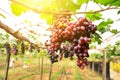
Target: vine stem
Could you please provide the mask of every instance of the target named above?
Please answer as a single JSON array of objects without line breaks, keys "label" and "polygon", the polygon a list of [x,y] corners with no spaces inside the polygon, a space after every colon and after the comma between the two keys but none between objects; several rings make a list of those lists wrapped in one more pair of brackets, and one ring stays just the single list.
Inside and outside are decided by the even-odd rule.
[{"label": "vine stem", "polygon": [[39,76],[41,76],[40,80],[43,80],[43,67],[44,61],[44,57],[42,57],[41,66],[41,75]]},{"label": "vine stem", "polygon": [[7,63],[6,68],[6,72],[5,75],[6,73],[5,78],[4,80],[8,80],[8,74],[9,68],[10,58],[10,54],[11,53],[7,54]]},{"label": "vine stem", "polygon": [[53,65],[54,64],[50,63],[50,71],[49,76],[49,80],[51,80],[52,70]]},{"label": "vine stem", "polygon": [[115,6],[116,7],[111,7],[103,9],[98,10],[91,12],[60,12],[50,11],[46,11],[40,10],[37,8],[32,6],[20,1],[16,0],[8,0],[12,2],[23,6],[34,11],[34,12],[38,13],[51,14],[72,14],[70,15],[75,14],[92,14],[105,11],[107,10],[116,9],[120,9],[120,8]]},{"label": "vine stem", "polygon": [[4,45],[6,49],[6,55],[7,53],[6,60],[6,69],[5,76],[4,80],[8,80],[8,75],[9,69],[10,57],[11,56],[10,51],[10,44],[7,43]]}]

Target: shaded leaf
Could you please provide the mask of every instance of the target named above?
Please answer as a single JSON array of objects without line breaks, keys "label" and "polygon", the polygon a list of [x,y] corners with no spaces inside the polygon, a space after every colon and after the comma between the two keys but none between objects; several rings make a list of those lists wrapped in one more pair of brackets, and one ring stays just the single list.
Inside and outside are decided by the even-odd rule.
[{"label": "shaded leaf", "polygon": [[115,34],[119,33],[118,32],[118,30],[116,29],[111,30],[109,31]]},{"label": "shaded leaf", "polygon": [[114,6],[120,6],[120,0],[114,0],[112,4]]},{"label": "shaded leaf", "polygon": [[86,18],[87,18],[92,21],[98,20],[102,19],[102,14],[100,13],[96,13],[94,14],[86,14]]},{"label": "shaded leaf", "polygon": [[10,37],[8,33],[7,33],[4,35],[6,39],[10,39],[8,38]]},{"label": "shaded leaf", "polygon": [[119,10],[117,14],[120,14],[120,10]]},{"label": "shaded leaf", "polygon": [[106,20],[108,21],[103,21],[97,26],[97,30],[101,32],[101,33],[105,33],[103,32],[110,30],[110,24],[112,24],[114,22],[110,19]]},{"label": "shaded leaf", "polygon": [[120,6],[119,2],[120,4],[120,0],[94,0],[94,2],[107,6],[108,5],[116,6]]},{"label": "shaded leaf", "polygon": [[92,42],[98,42],[99,45],[100,43],[101,45],[102,41],[101,39],[102,39],[100,35],[97,33],[96,33],[90,37],[93,37],[91,38]]}]

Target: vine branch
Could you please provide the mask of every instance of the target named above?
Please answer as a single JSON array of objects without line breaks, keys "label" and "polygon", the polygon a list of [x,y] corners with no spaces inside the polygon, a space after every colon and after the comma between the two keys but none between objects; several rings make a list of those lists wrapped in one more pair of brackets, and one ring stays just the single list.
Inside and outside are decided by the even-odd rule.
[{"label": "vine branch", "polygon": [[23,35],[15,31],[11,28],[6,25],[0,21],[0,28],[4,29],[4,30],[12,35],[16,38],[22,40],[26,40],[24,41],[30,42],[26,37],[22,36]]},{"label": "vine branch", "polygon": [[69,15],[76,14],[92,14],[105,11],[107,10],[116,9],[120,9],[120,8],[115,6],[116,7],[111,7],[103,9],[97,10],[93,12],[62,12],[50,11],[46,11],[40,10],[37,8],[32,6],[20,1],[16,0],[8,0],[10,1],[17,4],[21,5],[29,9],[34,11],[34,12],[38,13],[51,14],[71,14]]},{"label": "vine branch", "polygon": [[2,22],[0,20],[0,28],[4,29],[4,30],[16,38],[23,41],[23,40],[28,42],[31,43],[32,43],[36,46],[43,49],[45,49],[47,48],[43,46],[39,46],[39,45],[32,42],[27,38],[21,34],[13,30],[13,29],[6,25]]}]

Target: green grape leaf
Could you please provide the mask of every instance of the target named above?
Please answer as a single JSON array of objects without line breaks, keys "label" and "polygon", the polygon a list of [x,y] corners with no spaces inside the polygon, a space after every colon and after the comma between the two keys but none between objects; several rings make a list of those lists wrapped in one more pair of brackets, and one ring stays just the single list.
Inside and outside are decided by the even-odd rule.
[{"label": "green grape leaf", "polygon": [[115,34],[119,33],[118,32],[118,30],[117,29],[113,29],[109,31]]},{"label": "green grape leaf", "polygon": [[120,10],[119,10],[117,14],[120,14]]},{"label": "green grape leaf", "polygon": [[9,39],[10,35],[7,33],[4,35],[6,39]]},{"label": "green grape leaf", "polygon": [[97,13],[93,14],[86,14],[86,18],[92,21],[103,19],[102,16],[102,14],[100,13]]},{"label": "green grape leaf", "polygon": [[[55,11],[58,12],[66,10],[69,10],[74,12],[81,7],[80,6],[80,5],[75,4],[73,1],[69,0],[70,1],[66,0],[56,0],[55,2],[51,4],[51,7],[50,7],[45,6],[47,7],[43,6],[41,9],[42,11],[46,11],[51,12]],[[55,14],[48,14],[40,13],[40,17],[46,20],[48,24],[52,24],[54,19]]]},{"label": "green grape leaf", "polygon": [[108,51],[107,54],[108,52],[107,56],[110,60],[111,56],[120,56],[120,47],[119,49],[120,45],[120,41],[117,41],[117,43],[116,41],[114,45],[109,45],[105,48],[109,50]]},{"label": "green grape leaf", "polygon": [[106,20],[108,21],[103,21],[97,26],[97,30],[101,32],[101,33],[105,33],[103,32],[110,30],[110,24],[112,24],[114,22],[110,19]]},{"label": "green grape leaf", "polygon": [[[33,10],[34,7],[37,8],[40,6],[44,6],[43,5],[45,6],[45,2],[42,1],[44,0],[40,1],[42,0],[19,0],[16,2],[12,2],[10,5],[12,12],[14,15],[18,16],[27,11],[31,9],[28,9],[30,6]],[[49,0],[45,0],[43,1],[47,1]]]},{"label": "green grape leaf", "polygon": [[106,5],[112,1],[114,0],[94,0],[94,1],[103,5]]},{"label": "green grape leaf", "polygon": [[77,4],[80,4],[83,5],[81,4],[86,3],[90,0],[77,0]]},{"label": "green grape leaf", "polygon": [[120,0],[114,0],[111,5],[114,6],[120,6]]},{"label": "green grape leaf", "polygon": [[19,16],[23,13],[27,11],[28,9],[21,5],[15,4],[17,3],[13,3],[9,6],[11,6],[12,12],[14,15]]},{"label": "green grape leaf", "polygon": [[91,40],[93,42],[98,42],[98,44],[101,44],[102,43],[101,36],[97,33],[95,33],[95,34],[90,37],[92,37]]},{"label": "green grape leaf", "polygon": [[[78,9],[79,9],[81,5],[83,2],[87,2],[89,0],[85,0],[80,4],[74,3],[74,1],[70,0],[33,0],[35,1],[31,0],[19,0],[18,3],[13,2],[13,3],[10,4],[13,14],[16,14],[14,15],[18,16],[27,11],[31,9],[29,8],[34,9],[36,9],[36,11],[39,7],[39,10],[45,12],[45,11],[48,12],[52,12],[56,11],[57,12],[65,10],[69,10],[74,12]],[[53,23],[52,22],[53,16],[55,14],[51,15],[52,14],[39,13],[41,18],[46,19],[49,24]]]},{"label": "green grape leaf", "polygon": [[94,0],[94,3],[95,1],[98,5],[98,3],[106,6],[108,5],[115,6],[120,6],[119,2],[120,4],[120,0]]},{"label": "green grape leaf", "polygon": [[50,13],[48,17],[48,14],[44,14],[42,13],[41,12],[40,17],[46,20],[48,24],[53,24],[53,15],[51,14]]}]

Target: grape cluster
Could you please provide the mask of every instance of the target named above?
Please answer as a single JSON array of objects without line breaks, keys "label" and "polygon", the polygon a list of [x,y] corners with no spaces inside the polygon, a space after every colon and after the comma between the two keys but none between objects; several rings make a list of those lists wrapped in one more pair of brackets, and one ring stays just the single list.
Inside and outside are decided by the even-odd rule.
[{"label": "grape cluster", "polygon": [[70,46],[72,45],[63,45],[63,47],[61,47],[59,57],[60,61],[64,55],[64,58],[66,58],[70,57],[71,60],[73,60],[74,52],[72,47]]},{"label": "grape cluster", "polygon": [[9,54],[11,49],[10,46],[10,44],[8,43],[4,43],[4,45],[3,45],[6,49],[6,53]]},{"label": "grape cluster", "polygon": [[25,52],[25,45],[23,41],[21,44],[21,53],[24,54]]},{"label": "grape cluster", "polygon": [[58,58],[57,60],[58,56],[59,55],[52,56],[51,54],[50,59],[52,64],[53,63],[58,62]]},{"label": "grape cluster", "polygon": [[[63,16],[65,17],[60,16],[62,17],[58,17],[60,18],[56,20],[53,26],[54,30],[53,29],[53,34],[50,39],[50,43],[48,49],[48,54],[52,56],[55,56],[57,51],[59,51],[59,58],[61,61],[63,55],[65,58],[70,57],[71,61],[73,59],[74,53],[77,57],[77,66],[81,68],[82,69],[88,64],[87,61],[87,57],[89,57],[88,51],[89,47],[89,43],[91,40],[90,36],[92,35],[90,34],[94,34],[96,30],[96,26],[91,22],[85,18],[79,18],[77,21],[73,22],[72,22],[69,20],[70,16],[67,17]],[[62,43],[65,43],[66,41],[69,42],[69,46],[68,44],[67,46]]]},{"label": "grape cluster", "polygon": [[33,51],[34,48],[33,43],[30,43],[29,47],[28,48],[30,52],[34,52]]},{"label": "grape cluster", "polygon": [[18,51],[17,46],[14,44],[11,49],[11,53],[15,55],[17,55]]}]

